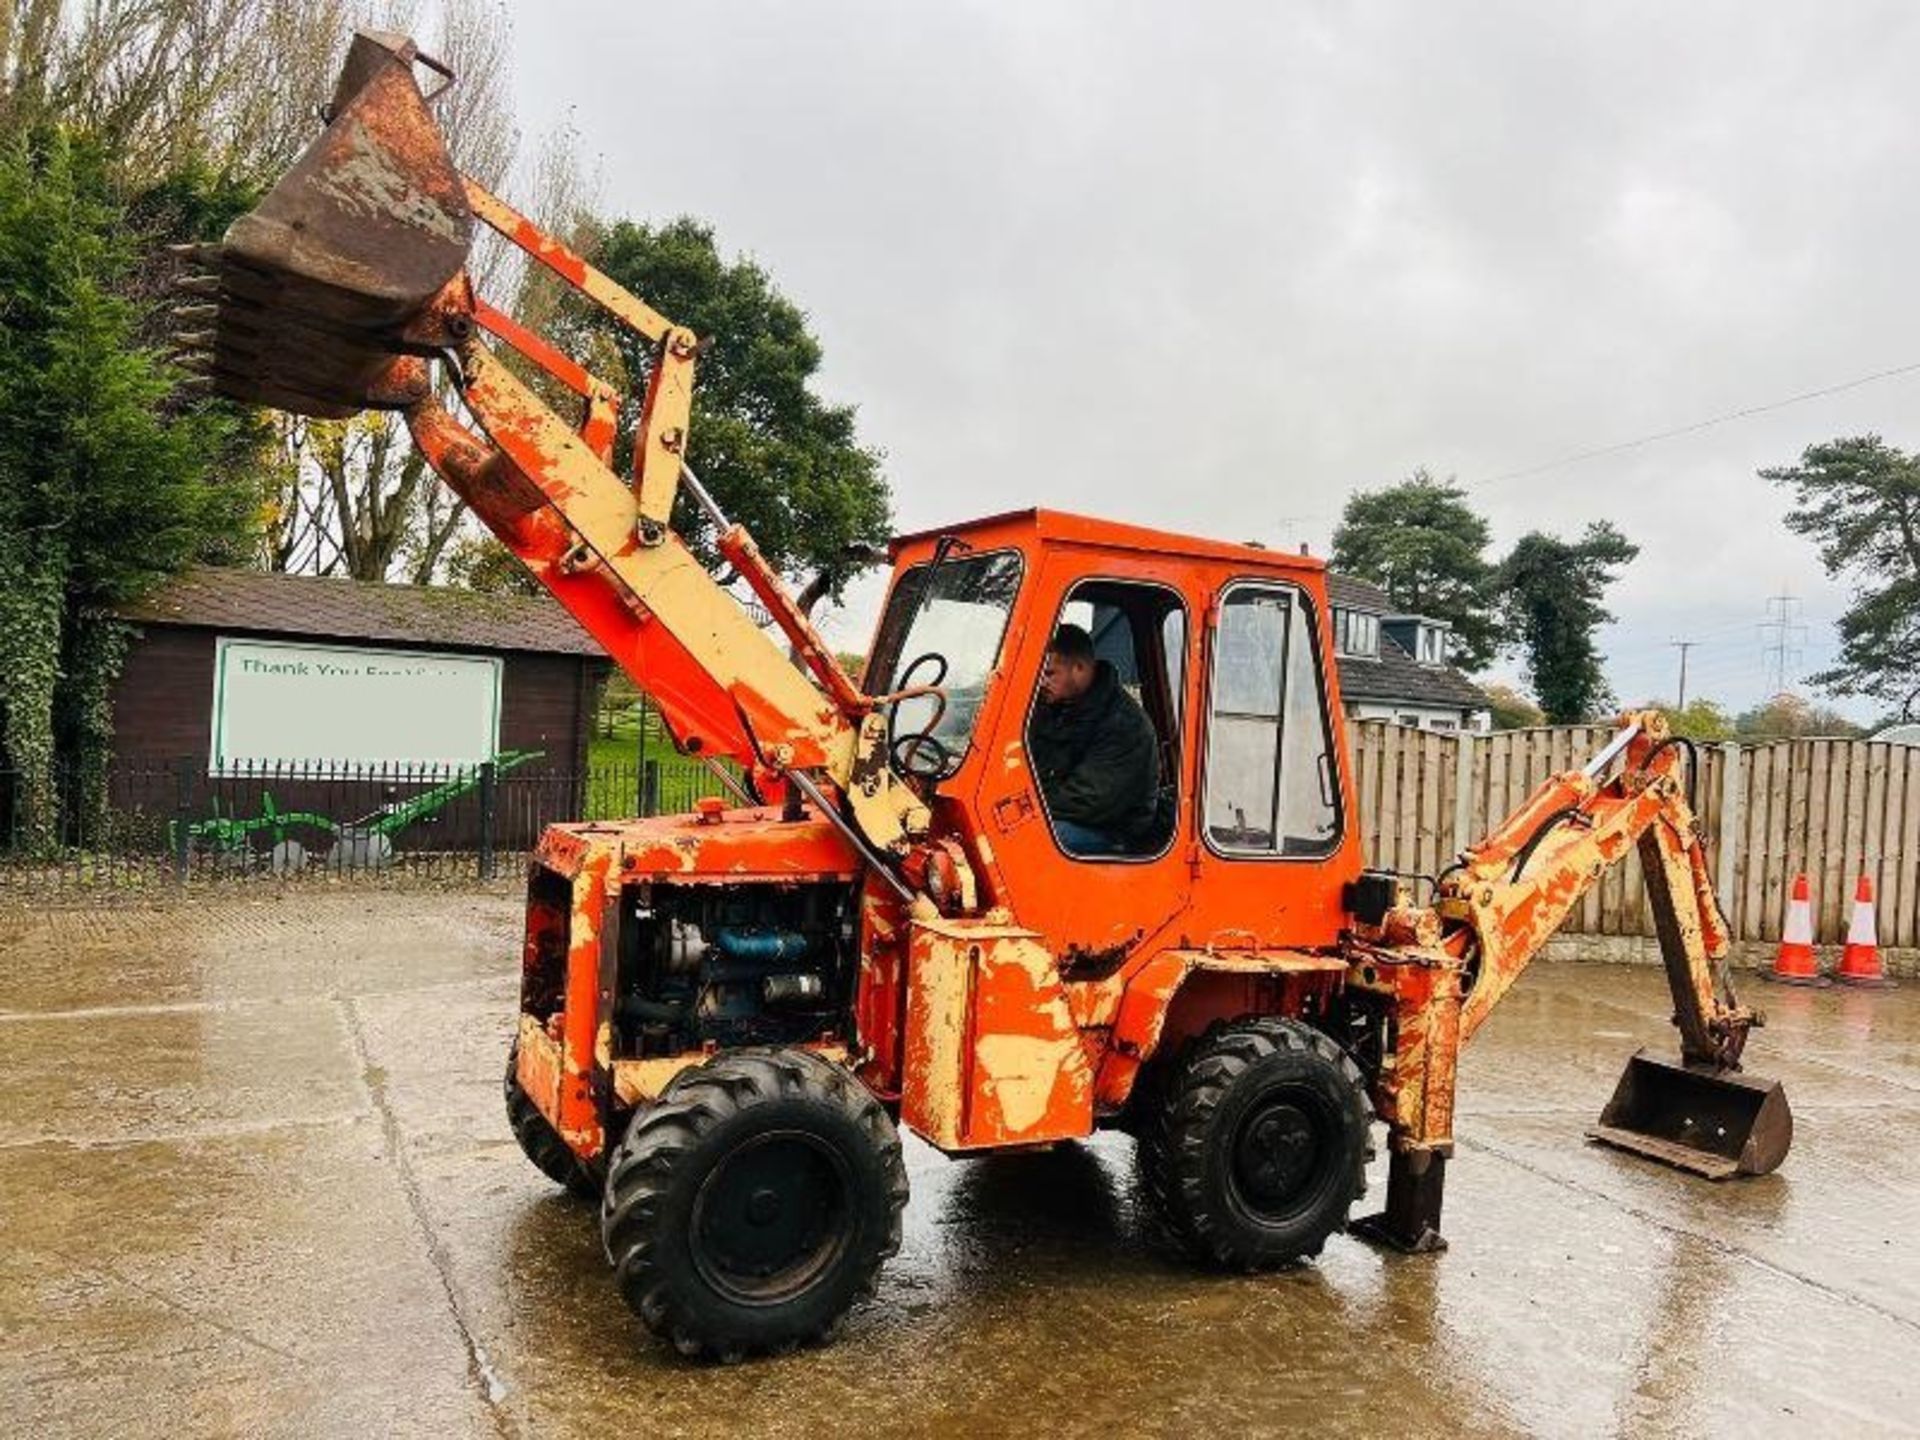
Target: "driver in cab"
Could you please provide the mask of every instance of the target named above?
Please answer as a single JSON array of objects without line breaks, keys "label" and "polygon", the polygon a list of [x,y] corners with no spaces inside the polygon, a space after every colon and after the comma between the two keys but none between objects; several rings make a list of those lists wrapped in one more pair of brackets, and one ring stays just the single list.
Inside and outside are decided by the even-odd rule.
[{"label": "driver in cab", "polygon": [[1039,681],[1039,700],[1028,726],[1028,750],[1058,842],[1071,855],[1087,857],[1127,854],[1150,848],[1156,827],[1159,761],[1156,731],[1142,708],[1124,688],[1112,663],[1097,657],[1090,634],[1078,625],[1062,624],[1049,643]]}]

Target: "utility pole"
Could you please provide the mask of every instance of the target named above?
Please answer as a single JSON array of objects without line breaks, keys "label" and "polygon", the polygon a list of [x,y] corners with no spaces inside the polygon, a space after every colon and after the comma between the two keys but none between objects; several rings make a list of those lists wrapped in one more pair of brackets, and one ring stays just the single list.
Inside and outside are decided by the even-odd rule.
[{"label": "utility pole", "polygon": [[1677,640],[1669,643],[1679,651],[1679,665],[1678,694],[1676,710],[1684,711],[1686,707],[1688,652],[1701,642],[1691,640]]},{"label": "utility pole", "polygon": [[1772,686],[1771,695],[1785,694],[1792,679],[1797,679],[1797,669],[1803,653],[1801,647],[1807,635],[1807,626],[1796,619],[1800,600],[1783,587],[1783,593],[1767,598],[1767,618],[1759,626],[1764,642],[1763,650]]}]

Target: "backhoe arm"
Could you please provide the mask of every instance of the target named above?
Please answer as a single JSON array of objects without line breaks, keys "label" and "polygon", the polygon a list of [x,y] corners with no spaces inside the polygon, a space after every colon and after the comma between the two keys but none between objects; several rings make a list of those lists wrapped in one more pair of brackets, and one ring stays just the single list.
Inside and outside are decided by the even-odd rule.
[{"label": "backhoe arm", "polygon": [[1736,1074],[1748,1032],[1762,1017],[1736,1001],[1725,971],[1730,935],[1716,899],[1681,768],[1681,746],[1657,711],[1623,716],[1615,739],[1583,768],[1550,777],[1521,807],[1441,874],[1432,906],[1400,905],[1375,926],[1359,926],[1350,944],[1353,988],[1384,1003],[1387,1024],[1373,1098],[1389,1127],[1391,1152],[1387,1210],[1355,1225],[1364,1236],[1405,1249],[1439,1249],[1439,1218],[1446,1160],[1451,1152],[1458,1047],[1474,1035],[1563,921],[1610,869],[1638,851],[1680,1035],[1680,1066],[1636,1055],[1592,1137],[1714,1176],[1766,1172],[1781,1163],[1792,1126],[1779,1086]]},{"label": "backhoe arm", "polygon": [[[1736,1069],[1747,1031],[1758,1017],[1732,1000],[1723,970],[1730,937],[1709,879],[1706,859],[1680,769],[1681,751],[1657,711],[1627,716],[1615,741],[1585,768],[1552,777],[1493,833],[1467,851],[1440,881],[1436,903],[1446,947],[1462,959],[1471,982],[1461,1007],[1461,1040],[1471,1039],[1518,977],[1593,886],[1637,848],[1670,985],[1684,1059]],[[1603,778],[1607,765],[1623,753],[1623,765],[1611,778]]]}]

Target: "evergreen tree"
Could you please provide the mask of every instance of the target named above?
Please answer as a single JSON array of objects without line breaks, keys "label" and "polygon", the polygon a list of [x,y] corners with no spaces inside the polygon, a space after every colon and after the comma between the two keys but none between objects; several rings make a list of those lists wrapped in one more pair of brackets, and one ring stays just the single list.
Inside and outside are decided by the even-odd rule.
[{"label": "evergreen tree", "polygon": [[1578,723],[1599,717],[1612,704],[1594,639],[1597,628],[1613,618],[1604,605],[1604,594],[1620,569],[1637,555],[1638,549],[1607,521],[1592,523],[1574,543],[1539,531],[1523,536],[1500,566],[1496,578],[1515,639],[1512,643],[1525,657],[1529,682],[1549,723]]},{"label": "evergreen tree", "polygon": [[1798,465],[1761,470],[1761,477],[1792,489],[1796,506],[1786,521],[1790,529],[1815,541],[1828,575],[1854,581],[1853,602],[1837,623],[1842,646],[1834,665],[1810,678],[1835,694],[1864,696],[1890,705],[1900,721],[1920,718],[1920,458],[1869,436],[1839,439],[1807,448]]},{"label": "evergreen tree", "polygon": [[1453,643],[1449,658],[1466,670],[1478,671],[1491,660],[1500,643],[1495,606],[1490,591],[1493,569],[1484,554],[1491,538],[1488,523],[1467,504],[1464,490],[1421,469],[1401,483],[1375,491],[1356,493],[1347,503],[1333,538],[1333,568],[1381,586],[1401,610],[1451,622]]},{"label": "evergreen tree", "polygon": [[108,732],[105,702],[124,641],[108,607],[135,597],[191,561],[243,546],[252,528],[252,495],[245,486],[222,486],[210,472],[236,434],[226,410],[183,402],[175,386],[177,374],[141,342],[145,317],[125,293],[135,258],[135,236],[100,147],[57,127],[44,126],[0,140],[0,755],[20,775],[15,823],[22,842],[43,848],[56,838],[59,800],[53,779],[57,754],[77,764],[83,792],[96,790]]}]

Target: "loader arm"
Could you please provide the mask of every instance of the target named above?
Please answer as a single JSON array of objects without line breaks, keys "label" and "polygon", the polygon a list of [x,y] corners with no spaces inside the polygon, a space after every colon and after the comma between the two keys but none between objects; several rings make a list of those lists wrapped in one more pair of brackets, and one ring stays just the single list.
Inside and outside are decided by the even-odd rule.
[{"label": "loader arm", "polygon": [[1584,767],[1548,778],[1511,816],[1440,874],[1432,906],[1399,905],[1376,926],[1359,926],[1351,945],[1356,988],[1387,998],[1390,1020],[1374,1101],[1389,1127],[1391,1155],[1386,1211],[1355,1224],[1361,1235],[1407,1250],[1440,1248],[1438,1228],[1445,1163],[1450,1153],[1458,1047],[1475,1035],[1529,964],[1594,885],[1632,853],[1640,856],[1680,1039],[1679,1065],[1637,1054],[1590,1137],[1717,1178],[1765,1173],[1785,1159],[1792,1123],[1779,1085],[1737,1074],[1747,1034],[1763,1017],[1736,999],[1725,968],[1731,937],[1715,896],[1682,765],[1685,742],[1672,737],[1659,711],[1622,716],[1615,739]]},{"label": "loader arm", "polygon": [[[371,408],[399,411],[430,465],[651,698],[682,748],[781,777],[820,802],[869,860],[885,864],[928,826],[928,808],[886,763],[884,698],[866,697],[846,674],[745,530],[730,522],[687,466],[698,340],[455,168],[414,66],[430,61],[399,35],[360,32],[353,41],[321,135],[265,198],[214,247],[197,247],[205,269],[187,287],[217,302],[178,313],[213,326],[184,335],[189,359],[222,395],[320,417],[341,419]],[[476,292],[467,263],[477,220],[645,341],[653,360],[633,426],[633,477],[617,476],[610,460],[624,409],[620,391]],[[714,530],[716,548],[772,614],[783,641],[761,630],[672,528],[676,497],[685,488]],[[526,377],[535,370],[580,402],[578,418],[565,421]]]}]

